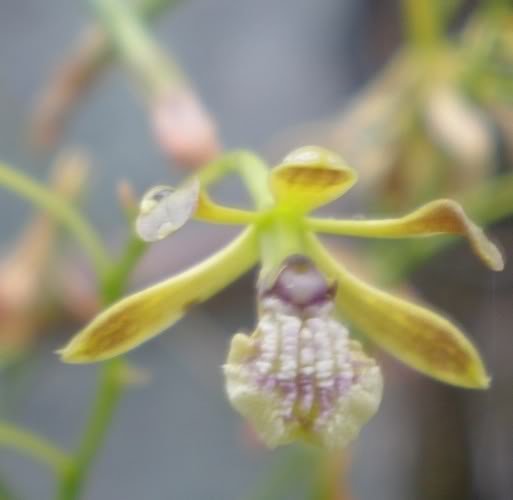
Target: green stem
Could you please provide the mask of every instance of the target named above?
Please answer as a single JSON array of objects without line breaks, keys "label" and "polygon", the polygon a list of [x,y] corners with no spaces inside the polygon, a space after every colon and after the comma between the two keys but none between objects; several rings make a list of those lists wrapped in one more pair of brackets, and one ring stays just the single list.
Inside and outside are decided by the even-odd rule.
[{"label": "green stem", "polygon": [[200,170],[198,174],[203,188],[206,188],[216,182],[226,175],[232,172],[239,175],[247,190],[251,196],[256,209],[261,210],[271,207],[274,202],[268,183],[269,170],[266,164],[257,156],[247,151],[235,151],[226,154],[210,163]]},{"label": "green stem", "polygon": [[142,25],[136,11],[125,2],[118,0],[90,0],[123,59],[139,78],[149,97],[165,93],[169,90],[170,86],[178,86],[183,85],[186,79],[179,67],[170,57],[165,54],[148,34]]},{"label": "green stem", "polygon": [[120,357],[104,364],[101,369],[98,393],[90,416],[77,450],[61,476],[58,492],[57,500],[73,500],[79,498],[86,478],[95,457],[104,441],[109,425],[112,420],[114,412],[123,390],[123,378],[124,362]]},{"label": "green stem", "polygon": [[443,36],[443,31],[439,0],[402,0],[402,16],[405,28],[407,38],[412,46],[418,49],[425,50],[429,50],[438,45]]},{"label": "green stem", "polygon": [[[125,363],[122,358],[117,358],[103,364],[100,370],[97,395],[81,439],[69,465],[61,476],[58,488],[58,500],[74,500],[79,498],[95,457],[102,446],[124,388],[123,376],[125,368]],[[132,234],[118,263],[112,270],[103,276],[101,294],[105,305],[112,303],[121,296],[126,286],[128,278],[148,246]]]},{"label": "green stem", "polygon": [[57,194],[50,191],[27,176],[5,165],[0,164],[0,185],[27,199],[35,205],[44,210],[67,228],[81,245],[90,258],[97,275],[101,275],[108,270],[110,263],[110,258],[101,241],[91,225],[66,201]]},{"label": "green stem", "polygon": [[158,16],[167,8],[174,6],[181,2],[178,0],[141,0],[136,2],[134,6],[137,15],[146,19],[150,19],[154,18]]},{"label": "green stem", "polygon": [[131,272],[135,267],[140,258],[143,256],[148,248],[148,244],[140,239],[137,235],[132,234],[126,245],[125,249],[120,258],[118,264],[107,276],[103,283],[103,289],[102,294],[106,303],[111,303],[121,296],[127,286],[127,282]]},{"label": "green stem", "polygon": [[[78,447],[69,465],[62,475],[59,483],[58,500],[74,500],[79,498],[94,459],[103,443],[124,387],[123,376],[125,364],[122,358],[117,358],[103,364],[100,370],[98,390],[93,407]],[[122,294],[128,278],[145,249],[147,245],[137,240],[134,235],[128,242],[126,249],[114,270],[101,280],[104,285],[102,292],[103,300],[106,306],[118,299]]]},{"label": "green stem", "polygon": [[46,439],[20,427],[4,422],[0,422],[0,447],[11,448],[19,452],[27,455],[46,464],[58,475],[66,468],[69,463],[69,458],[65,452]]},{"label": "green stem", "polygon": [[[258,486],[251,493],[244,496],[244,500],[274,500],[291,497],[291,491],[297,493],[310,487],[310,478],[315,467],[318,454],[311,450],[305,447],[296,445],[284,451],[276,462],[270,466],[268,471],[263,479],[258,482]],[[297,478],[300,488],[296,482],[291,483],[290,477]]]},{"label": "green stem", "polygon": [[10,485],[1,477],[0,478],[0,499],[5,500],[21,500],[21,497],[16,493],[14,491]]}]

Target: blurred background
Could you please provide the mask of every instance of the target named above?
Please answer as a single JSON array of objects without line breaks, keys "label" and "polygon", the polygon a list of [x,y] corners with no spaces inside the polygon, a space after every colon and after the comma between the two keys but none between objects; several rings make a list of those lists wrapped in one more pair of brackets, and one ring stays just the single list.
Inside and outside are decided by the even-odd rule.
[{"label": "blurred background", "polygon": [[[401,214],[434,197],[455,196],[501,245],[507,261],[513,257],[513,178],[513,7],[510,2],[436,1],[436,24],[427,2],[388,0],[261,0],[185,0],[161,13],[152,30],[165,53],[174,55],[216,127],[223,149],[248,148],[274,163],[292,148],[312,143],[330,147],[341,153],[360,174],[361,185],[324,213],[347,216]],[[497,276],[484,269],[464,244],[445,241],[424,247],[404,241],[375,244],[329,240],[332,249],[364,278],[423,300],[461,325],[480,349],[494,381],[489,392],[475,392],[456,389],[431,381],[378,352],[387,379],[382,407],[352,448],[345,496],[315,496],[314,458],[309,451],[294,447],[270,452],[259,445],[225,398],[221,369],[231,334],[254,325],[254,274],[246,276],[194,311],[171,330],[128,355],[146,380],[125,390],[103,449],[94,464],[82,498],[90,500],[268,499],[385,500],[507,500],[513,490],[513,340],[513,272],[510,265]],[[47,184],[77,204],[113,251],[119,250],[129,231],[118,194],[120,180],[128,180],[138,196],[155,183],[171,184],[184,177],[184,168],[162,148],[152,131],[148,101],[135,73],[114,59],[80,98],[57,139],[40,138],[51,126],[37,115],[45,89],[73,51],[79,34],[96,19],[89,3],[60,0],[0,0],[0,161]],[[33,430],[68,448],[75,446],[90,409],[98,374],[97,366],[66,366],[53,353],[99,309],[91,267],[75,243],[19,196],[3,189],[0,195],[1,260],[0,289],[0,418]],[[191,223],[172,238],[151,247],[141,260],[130,283],[131,291],[201,260],[236,234],[235,229]],[[0,449],[0,499],[55,499],[54,479],[42,465],[11,450]],[[229,180],[213,189],[215,198],[234,206],[246,203],[237,183]],[[74,181],[63,181],[55,164],[74,164]]]}]

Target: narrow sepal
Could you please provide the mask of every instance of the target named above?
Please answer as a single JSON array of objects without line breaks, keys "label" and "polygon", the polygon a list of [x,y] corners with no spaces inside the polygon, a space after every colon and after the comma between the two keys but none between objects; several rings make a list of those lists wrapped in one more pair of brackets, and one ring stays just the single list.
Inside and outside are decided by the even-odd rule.
[{"label": "narrow sepal", "polygon": [[208,259],[184,272],[122,300],[104,311],[79,333],[59,352],[63,361],[71,363],[86,363],[104,360],[123,353],[150,339],[172,325],[184,315],[190,307],[205,300],[226,286],[255,264],[258,254],[254,229],[249,228],[230,244]]},{"label": "narrow sepal", "polygon": [[488,388],[489,379],[477,350],[458,328],[450,322],[426,308],[411,303],[370,286],[348,273],[329,253],[314,235],[309,235],[308,242],[310,255],[327,275],[336,280],[338,286],[336,300],[337,307],[344,317],[377,344],[408,365],[427,375],[450,384],[470,388]]},{"label": "narrow sepal", "polygon": [[308,219],[307,224],[308,228],[314,231],[336,234],[378,238],[397,238],[427,236],[442,234],[462,235],[466,238],[474,252],[489,268],[495,271],[502,271],[504,267],[503,257],[498,249],[487,237],[483,230],[474,223],[465,213],[463,209],[457,202],[446,199],[431,202],[401,218],[378,220],[360,220]]}]

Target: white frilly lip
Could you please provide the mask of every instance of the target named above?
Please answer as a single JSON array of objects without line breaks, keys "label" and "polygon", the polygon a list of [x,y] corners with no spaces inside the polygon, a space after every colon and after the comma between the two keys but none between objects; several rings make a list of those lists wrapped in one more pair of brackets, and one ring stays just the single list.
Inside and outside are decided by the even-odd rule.
[{"label": "white frilly lip", "polygon": [[330,303],[312,306],[300,317],[295,315],[290,305],[276,297],[263,299],[260,308],[261,316],[255,332],[250,336],[240,333],[234,336],[224,370],[228,397],[233,406],[250,421],[267,446],[272,447],[288,444],[300,438],[328,449],[342,449],[356,438],[360,430],[377,410],[382,396],[383,382],[380,369],[374,360],[366,355],[357,341],[350,339],[346,328],[332,317]]}]

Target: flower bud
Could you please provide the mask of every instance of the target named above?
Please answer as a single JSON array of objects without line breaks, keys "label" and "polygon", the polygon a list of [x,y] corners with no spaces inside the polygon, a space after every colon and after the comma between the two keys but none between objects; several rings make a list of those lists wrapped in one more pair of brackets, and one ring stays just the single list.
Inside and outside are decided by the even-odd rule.
[{"label": "flower bud", "polygon": [[164,97],[159,99],[154,108],[152,117],[154,130],[157,141],[165,153],[176,160],[180,164],[190,168],[195,168],[215,158],[220,150],[215,125],[212,119],[202,106],[195,95],[188,89],[172,90]]}]

